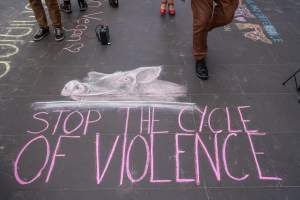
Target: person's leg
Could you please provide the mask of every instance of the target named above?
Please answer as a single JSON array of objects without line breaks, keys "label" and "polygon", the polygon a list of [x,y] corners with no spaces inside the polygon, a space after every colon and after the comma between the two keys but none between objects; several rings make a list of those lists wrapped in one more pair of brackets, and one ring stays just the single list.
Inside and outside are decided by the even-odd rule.
[{"label": "person's leg", "polygon": [[174,1],[175,0],[169,0],[168,5],[169,14],[171,15],[175,15]]},{"label": "person's leg", "polygon": [[161,0],[160,13],[161,15],[165,15],[166,13],[167,0]]},{"label": "person's leg", "polygon": [[62,1],[66,4],[71,4],[71,0],[64,0]]},{"label": "person's leg", "polygon": [[230,23],[233,20],[235,12],[238,7],[239,3],[239,0],[215,0],[215,1],[217,4],[214,9],[214,11],[213,16],[209,25],[209,30],[211,30],[214,28],[226,25]]},{"label": "person's leg", "polygon": [[206,61],[205,59],[207,55],[207,44],[208,28],[211,18],[213,11],[213,0],[192,0],[193,22],[193,54],[196,61],[196,74],[199,78],[203,80],[207,80],[208,78],[208,70],[206,65]]},{"label": "person's leg", "polygon": [[197,60],[201,60],[205,58],[207,54],[207,31],[209,23],[210,22],[213,10],[213,0],[192,0],[191,3],[192,3],[193,19],[193,54],[195,59]]},{"label": "person's leg", "polygon": [[62,28],[61,17],[58,5],[57,0],[45,0],[47,5],[50,17],[52,21],[52,26],[54,27],[55,35],[55,39],[56,41],[60,41],[64,39],[64,34]]},{"label": "person's leg", "polygon": [[35,33],[33,35],[33,40],[35,41],[39,41],[46,37],[49,33],[49,28],[47,23],[47,19],[44,8],[43,7],[41,0],[29,0],[29,2],[34,13],[36,19],[39,26],[39,27]]},{"label": "person's leg", "polygon": [[206,65],[206,61],[205,59],[207,55],[207,42],[208,30],[208,26],[210,22],[213,10],[213,0],[192,0],[193,22],[193,51],[194,57],[196,61],[196,74],[199,78],[203,80],[207,80],[208,78],[208,70]]},{"label": "person's leg", "polygon": [[88,4],[87,4],[86,0],[78,0],[78,3],[80,11],[84,11],[88,8]]},{"label": "person's leg", "polygon": [[38,24],[39,24],[40,27],[44,28],[48,28],[47,19],[44,8],[43,7],[41,0],[29,0],[30,5],[33,11]]},{"label": "person's leg", "polygon": [[52,22],[53,27],[57,28],[61,28],[62,27],[61,18],[59,7],[57,1],[58,0],[45,0],[46,4],[47,5],[50,17],[50,18]]},{"label": "person's leg", "polygon": [[71,0],[63,0],[63,1],[60,6],[62,10],[63,11],[65,11],[63,12],[70,14],[68,13],[72,13],[71,2]]}]

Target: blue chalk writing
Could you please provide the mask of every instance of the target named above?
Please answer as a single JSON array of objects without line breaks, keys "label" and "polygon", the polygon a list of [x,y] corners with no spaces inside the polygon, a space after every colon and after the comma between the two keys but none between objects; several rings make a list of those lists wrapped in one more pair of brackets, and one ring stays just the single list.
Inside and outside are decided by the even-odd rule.
[{"label": "blue chalk writing", "polygon": [[249,7],[253,13],[261,23],[265,31],[268,36],[274,43],[278,43],[283,42],[283,41],[280,35],[269,19],[256,4],[253,0],[245,0],[246,3]]}]

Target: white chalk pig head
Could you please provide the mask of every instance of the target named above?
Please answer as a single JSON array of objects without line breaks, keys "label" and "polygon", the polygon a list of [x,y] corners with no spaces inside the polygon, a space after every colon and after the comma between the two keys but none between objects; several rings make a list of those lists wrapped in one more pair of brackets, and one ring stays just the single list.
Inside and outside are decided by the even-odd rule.
[{"label": "white chalk pig head", "polygon": [[78,95],[85,93],[87,90],[87,88],[80,82],[76,80],[71,80],[73,81],[69,81],[65,86],[61,92],[62,97],[63,96],[67,96]]},{"label": "white chalk pig head", "polygon": [[62,96],[68,96],[75,100],[105,100],[125,99],[138,100],[138,97],[142,96],[146,94],[149,95],[156,94],[160,93],[164,93],[167,91],[161,91],[166,87],[168,87],[164,89],[169,89],[176,90],[176,88],[182,90],[182,86],[170,82],[157,80],[162,70],[161,66],[156,66],[154,67],[141,67],[133,70],[127,71],[121,71],[115,72],[111,74],[107,74],[95,72],[89,72],[87,77],[82,80],[84,81],[73,80],[68,82],[63,89],[61,93]]}]

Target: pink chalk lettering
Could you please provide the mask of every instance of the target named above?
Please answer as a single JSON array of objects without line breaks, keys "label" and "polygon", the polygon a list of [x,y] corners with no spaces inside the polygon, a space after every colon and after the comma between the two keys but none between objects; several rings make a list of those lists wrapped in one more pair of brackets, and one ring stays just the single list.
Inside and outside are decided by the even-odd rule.
[{"label": "pink chalk lettering", "polygon": [[95,8],[99,7],[103,5],[102,2],[95,0],[91,0],[89,1],[88,2],[88,6],[91,8]]},{"label": "pink chalk lettering", "polygon": [[77,24],[89,24],[90,22],[90,20],[86,18],[83,17],[77,20]]},{"label": "pink chalk lettering", "polygon": [[156,120],[155,117],[155,106],[153,106],[152,108],[152,112],[151,127],[151,134],[157,134],[168,133],[168,131],[154,131],[154,126],[155,122],[159,122],[161,120]]},{"label": "pink chalk lettering", "polygon": [[242,113],[242,109],[250,108],[250,106],[238,106],[238,110],[240,118],[242,122],[243,126],[245,132],[258,132],[258,130],[249,130],[246,124],[247,123],[251,122],[250,121],[250,120],[245,119]]},{"label": "pink chalk lettering", "polygon": [[198,146],[198,142],[196,138],[196,137],[195,135],[194,148],[194,155],[195,171],[196,181],[196,185],[200,185],[200,173],[199,168],[200,170],[199,161]]},{"label": "pink chalk lettering", "polygon": [[41,117],[43,116],[37,117],[40,115],[47,115],[50,113],[44,112],[37,112],[39,113],[35,113],[33,116],[33,118],[44,123],[44,128],[41,130],[37,131],[33,131],[27,130],[27,133],[34,134],[39,134],[45,132],[49,127],[49,123],[46,119],[42,118]]},{"label": "pink chalk lettering", "polygon": [[[149,146],[146,139],[141,135],[136,135],[131,141],[129,145],[127,154],[126,165],[127,176],[132,183],[137,183],[143,180],[147,173],[149,167],[150,155]],[[132,148],[134,143],[137,138],[139,138],[143,141],[146,151],[146,160],[144,170],[142,174],[139,178],[135,179],[131,173],[130,168],[130,157]]]},{"label": "pink chalk lettering", "polygon": [[[88,110],[88,111],[87,115],[84,129],[83,134],[84,135],[88,134],[87,133],[87,132],[89,125],[97,122],[100,121],[100,120],[102,117],[100,112],[95,110]],[[91,119],[91,112],[93,112],[97,113],[98,117],[96,119],[92,120]]]},{"label": "pink chalk lettering", "polygon": [[150,157],[151,155],[150,164],[151,168],[150,173],[151,171],[150,176],[150,182],[153,183],[166,183],[171,182],[171,180],[163,179],[155,179],[154,161],[154,134],[150,134]]},{"label": "pink chalk lettering", "polygon": [[99,12],[93,13],[84,15],[81,17],[85,18],[93,20],[91,19],[93,19],[97,21],[102,21],[102,19],[98,17],[94,16],[97,15],[103,14],[103,12],[101,11]]},{"label": "pink chalk lettering", "polygon": [[183,126],[182,121],[182,116],[184,113],[189,107],[188,106],[183,108],[182,108],[179,113],[178,118],[178,124],[182,131],[187,133],[194,132],[195,132],[195,130],[187,129]]},{"label": "pink chalk lettering", "polygon": [[231,119],[229,109],[230,108],[226,107],[225,110],[226,111],[227,123],[228,132],[233,133],[239,133],[243,131],[241,130],[234,130],[231,126]]},{"label": "pink chalk lettering", "polygon": [[214,129],[211,124],[212,120],[211,121],[212,116],[214,113],[215,112],[218,110],[222,110],[219,108],[215,108],[209,113],[208,120],[208,124],[209,128],[213,133],[217,134],[223,132],[223,130],[214,130]]},{"label": "pink chalk lettering", "polygon": [[257,158],[257,155],[262,155],[265,153],[263,152],[256,152],[254,148],[254,145],[252,140],[252,136],[262,136],[266,135],[265,133],[251,132],[247,132],[248,137],[251,149],[256,166],[258,172],[259,178],[259,179],[264,180],[274,180],[281,181],[282,179],[278,177],[269,177],[263,176],[262,171]]},{"label": "pink chalk lettering", "polygon": [[58,154],[58,150],[60,149],[61,143],[61,139],[64,138],[74,139],[75,138],[80,138],[80,136],[68,136],[62,135],[64,136],[59,136],[58,141],[55,148],[52,158],[52,159],[48,173],[47,177],[46,178],[45,182],[48,183],[54,167],[55,166],[56,158],[57,157],[64,157],[67,155],[63,154]]},{"label": "pink chalk lettering", "polygon": [[196,173],[196,184],[199,185],[200,183],[200,177],[199,166],[199,162],[198,157],[199,159],[198,151],[198,147],[200,142],[202,148],[208,159],[216,177],[218,181],[221,181],[220,166],[219,156],[218,143],[218,134],[215,134],[214,137],[214,148],[215,156],[215,160],[214,162],[204,143],[200,137],[201,136],[197,133],[196,132],[195,139],[195,157],[197,158],[196,161],[196,166],[198,173]]},{"label": "pink chalk lettering", "polygon": [[79,53],[84,46],[84,44],[80,42],[75,42],[77,43],[72,43],[64,48],[62,49],[65,50],[71,53]]},{"label": "pink chalk lettering", "polygon": [[[14,163],[14,175],[17,182],[22,185],[30,184],[32,183],[40,177],[48,162],[50,154],[50,146],[48,141],[45,136],[41,135],[39,136],[34,138],[27,143],[25,145],[20,151],[18,154],[16,159]],[[46,155],[45,160],[43,165],[34,177],[27,181],[23,180],[20,176],[18,171],[19,167],[19,162],[21,157],[27,148],[33,143],[37,141],[38,140],[43,140],[46,146]]]},{"label": "pink chalk lettering", "polygon": [[[84,117],[82,113],[78,111],[74,111],[70,113],[69,113],[65,119],[63,125],[63,130],[66,135],[68,135],[75,132],[83,125],[84,121]],[[69,121],[70,123],[70,120],[69,120],[72,115],[75,115],[73,114],[78,114],[80,117],[80,123],[74,128],[70,130],[67,129],[67,125]],[[73,122],[72,120],[71,122]]]},{"label": "pink chalk lettering", "polygon": [[147,133],[150,134],[151,132],[151,122],[150,124],[151,118],[151,109],[152,108],[148,107],[148,118],[146,119],[144,119],[144,109],[145,108],[141,107],[141,114],[140,129],[140,134],[144,133],[143,132],[143,123],[147,123]]},{"label": "pink chalk lettering", "polygon": [[180,154],[184,154],[186,152],[182,150],[181,150],[179,146],[179,137],[182,136],[195,136],[192,134],[185,134],[187,133],[183,134],[178,133],[176,134],[175,135],[175,152],[176,168],[176,182],[180,183],[184,183],[193,182],[196,180],[194,179],[182,178],[180,176]]},{"label": "pink chalk lettering", "polygon": [[84,24],[77,24],[75,28],[77,30],[82,30],[83,31],[88,29],[88,26]]},{"label": "pink chalk lettering", "polygon": [[130,108],[128,108],[130,107],[126,108],[126,115],[125,126],[123,138],[122,156],[121,172],[120,177],[120,185],[122,185],[123,184],[124,176],[125,161],[126,157],[126,149],[127,141],[128,127],[130,112]]},{"label": "pink chalk lettering", "polygon": [[197,106],[196,105],[195,110],[200,114],[201,120],[200,118],[199,130],[198,128],[199,133],[201,133],[203,129],[204,122],[205,116],[206,116],[208,107],[206,105],[203,111]]},{"label": "pink chalk lettering", "polygon": [[248,178],[249,176],[249,174],[247,174],[242,177],[237,177],[233,176],[229,170],[228,166],[226,153],[228,141],[232,136],[235,136],[236,138],[237,134],[235,133],[230,133],[232,134],[228,134],[223,144],[222,152],[222,156],[225,170],[226,174],[232,179],[236,181],[242,181]]},{"label": "pink chalk lettering", "polygon": [[79,30],[73,29],[73,34],[69,37],[71,38],[75,38],[71,40],[66,40],[69,42],[76,42],[81,41],[82,37],[81,37],[83,33],[83,31]]},{"label": "pink chalk lettering", "polygon": [[96,135],[96,176],[97,184],[100,184],[102,181],[111,162],[111,160],[113,156],[120,137],[119,135],[117,136],[113,144],[113,146],[109,154],[108,158],[106,162],[102,173],[100,173],[100,156],[99,152],[100,146],[99,139],[100,141],[100,135],[98,132]]},{"label": "pink chalk lettering", "polygon": [[91,0],[89,1],[88,2],[88,6],[91,8],[95,8],[99,7],[103,5],[102,2],[95,0]]},{"label": "pink chalk lettering", "polygon": [[54,135],[58,127],[60,121],[63,113],[68,112],[70,112],[70,110],[58,110],[53,112],[58,112],[59,114],[58,118],[57,119],[56,123],[53,130],[52,135]]}]

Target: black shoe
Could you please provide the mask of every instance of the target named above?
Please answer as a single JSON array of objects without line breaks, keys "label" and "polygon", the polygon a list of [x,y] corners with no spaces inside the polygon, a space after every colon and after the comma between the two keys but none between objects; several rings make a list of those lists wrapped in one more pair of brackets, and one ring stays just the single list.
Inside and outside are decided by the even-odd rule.
[{"label": "black shoe", "polygon": [[35,41],[39,41],[46,37],[49,33],[50,32],[48,27],[46,28],[40,27],[37,31],[33,36],[33,40]]},{"label": "black shoe", "polygon": [[86,0],[78,0],[78,3],[80,11],[84,11],[88,8],[88,4],[87,4]]},{"label": "black shoe", "polygon": [[110,6],[114,8],[118,8],[119,7],[119,3],[118,0],[109,0],[109,2]]},{"label": "black shoe", "polygon": [[64,38],[64,33],[62,28],[60,28],[56,27],[55,29],[54,27],[55,39],[57,41],[62,41]]},{"label": "black shoe", "polygon": [[72,13],[71,3],[69,2],[64,1],[61,5],[60,3],[60,7],[62,11],[69,14],[70,13]]},{"label": "black shoe", "polygon": [[203,60],[197,60],[196,63],[196,73],[197,77],[203,80],[207,80],[209,78],[208,71],[206,64],[206,63],[205,59],[201,59]]}]

